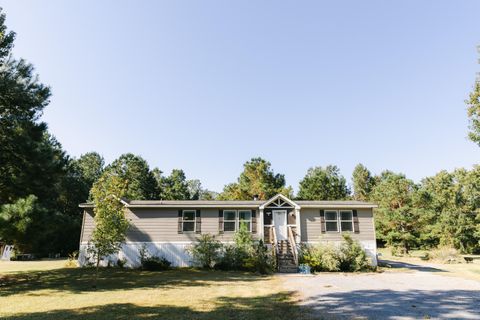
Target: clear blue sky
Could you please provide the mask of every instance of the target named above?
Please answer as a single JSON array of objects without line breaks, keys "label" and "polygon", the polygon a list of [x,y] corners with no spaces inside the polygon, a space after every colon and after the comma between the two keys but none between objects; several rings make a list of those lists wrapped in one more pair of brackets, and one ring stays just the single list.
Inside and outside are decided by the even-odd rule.
[{"label": "clear blue sky", "polygon": [[480,43],[480,1],[217,1],[0,1],[7,15],[7,26],[18,33],[14,54],[35,64],[41,80],[52,87],[53,97],[42,118],[72,157],[93,150],[102,154],[108,163],[126,151],[136,153],[164,171],[182,167],[190,178],[199,178],[208,189],[220,191],[224,184],[234,181],[242,169],[242,164],[251,157],[260,156],[270,161],[275,171],[286,174],[287,182],[296,189],[309,166],[337,164],[348,180],[355,165],[360,162],[377,174],[385,169],[403,172],[416,181],[442,169],[469,168],[480,160],[480,148],[467,140],[466,98],[478,71],[476,46]]}]

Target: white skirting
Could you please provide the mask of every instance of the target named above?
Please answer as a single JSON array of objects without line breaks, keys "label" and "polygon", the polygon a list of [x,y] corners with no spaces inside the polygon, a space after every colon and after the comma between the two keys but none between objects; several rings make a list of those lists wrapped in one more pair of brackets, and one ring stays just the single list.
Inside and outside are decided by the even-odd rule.
[{"label": "white skirting", "polygon": [[[108,263],[114,265],[118,259],[125,259],[126,263],[126,267],[138,267],[140,264],[140,258],[139,251],[145,244],[148,255],[162,257],[166,258],[175,267],[187,267],[192,265],[192,259],[187,250],[192,244],[187,242],[129,242],[122,245],[120,252],[105,259],[100,263],[104,266],[108,265]],[[78,262],[80,266],[84,266],[87,264],[88,260],[87,244],[81,244],[80,246]]]},{"label": "white skirting", "polygon": [[[109,264],[114,265],[118,259],[125,259],[126,263],[126,267],[138,267],[140,264],[139,250],[145,245],[147,250],[148,255],[162,257],[166,258],[175,267],[187,267],[192,266],[192,259],[187,249],[192,246],[192,242],[129,242],[122,245],[120,252],[105,259],[100,263],[104,266]],[[377,257],[376,242],[373,240],[370,241],[365,240],[359,241],[362,246],[371,260],[373,266],[377,266]],[[88,261],[87,244],[81,244],[80,246],[78,262],[80,266],[85,266]],[[341,244],[341,241],[333,241],[329,243]],[[314,244],[312,241],[310,244]]]}]

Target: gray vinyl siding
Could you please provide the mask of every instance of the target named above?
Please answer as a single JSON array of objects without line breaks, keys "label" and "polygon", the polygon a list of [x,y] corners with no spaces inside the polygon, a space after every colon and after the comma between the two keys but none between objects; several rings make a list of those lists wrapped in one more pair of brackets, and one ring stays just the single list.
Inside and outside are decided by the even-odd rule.
[{"label": "gray vinyl siding", "polygon": [[[188,232],[178,233],[178,211],[182,209],[174,208],[162,208],[142,209],[127,209],[127,217],[130,221],[131,225],[127,233],[127,242],[187,242],[194,241],[199,235],[198,233]],[[232,241],[234,233],[227,232],[223,234],[219,234],[219,208],[201,208],[201,233],[204,234],[208,233],[216,235],[218,240],[223,241]],[[93,210],[85,210],[84,223],[82,230],[82,243],[88,242],[94,227]],[[257,227],[259,220],[257,216]],[[253,236],[257,237],[258,233]]]},{"label": "gray vinyl siding", "polygon": [[[338,241],[342,240],[342,232],[328,232],[322,233],[321,230],[320,209],[314,208],[309,208],[305,209],[301,209],[300,215],[301,223],[301,235],[302,241],[307,242],[332,241]],[[352,235],[352,238],[360,241],[367,240],[375,240],[375,233],[372,209],[357,209],[359,225],[359,233],[348,232]],[[340,210],[343,208],[333,209],[336,210]],[[350,208],[345,210],[351,210]]]},{"label": "gray vinyl siding", "polygon": [[90,240],[94,226],[93,209],[85,209],[84,212],[82,229],[81,236],[81,243],[86,243]]}]

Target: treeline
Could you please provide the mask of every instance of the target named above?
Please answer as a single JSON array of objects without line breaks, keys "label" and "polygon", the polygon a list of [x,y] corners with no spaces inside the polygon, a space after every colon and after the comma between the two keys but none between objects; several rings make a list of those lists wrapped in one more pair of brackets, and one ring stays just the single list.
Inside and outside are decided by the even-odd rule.
[{"label": "treeline", "polygon": [[[166,176],[157,168],[151,169],[146,161],[138,155],[127,153],[107,165],[102,157],[96,152],[87,153],[76,159],[69,156],[58,141],[48,132],[47,124],[41,121],[42,112],[48,104],[51,93],[50,88],[40,82],[31,64],[22,59],[15,59],[11,53],[16,35],[5,27],[5,16],[0,10],[0,244],[14,244],[19,251],[44,255],[60,253],[64,255],[78,248],[82,216],[78,204],[89,200],[92,185],[104,175],[117,175],[127,182],[126,198],[144,200],[152,199],[179,200],[189,199],[250,200],[256,197],[265,200],[280,192],[293,199],[329,200],[356,199],[377,202],[379,206],[375,213],[378,239],[386,244],[406,250],[419,247],[426,248],[441,245],[453,246],[465,252],[478,252],[480,248],[480,166],[469,170],[460,169],[450,173],[443,171],[416,184],[404,175],[386,171],[374,177],[363,165],[356,166],[352,179],[353,191],[336,166],[316,167],[310,168],[300,183],[298,193],[294,195],[292,186],[287,186],[285,176],[274,172],[269,162],[260,158],[254,158],[244,164],[243,170],[235,182],[226,185],[220,194],[203,188],[199,180],[189,180],[183,171],[176,169]],[[477,84],[467,103],[471,126],[470,138],[480,144],[480,85]]]}]

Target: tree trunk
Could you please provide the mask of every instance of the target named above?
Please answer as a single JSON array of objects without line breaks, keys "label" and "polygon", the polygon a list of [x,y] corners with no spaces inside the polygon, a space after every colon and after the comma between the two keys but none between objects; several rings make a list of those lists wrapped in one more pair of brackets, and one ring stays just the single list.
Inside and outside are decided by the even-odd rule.
[{"label": "tree trunk", "polygon": [[97,287],[97,283],[99,270],[100,256],[101,255],[97,254],[96,269],[95,273],[94,282],[93,288],[96,289]]}]

